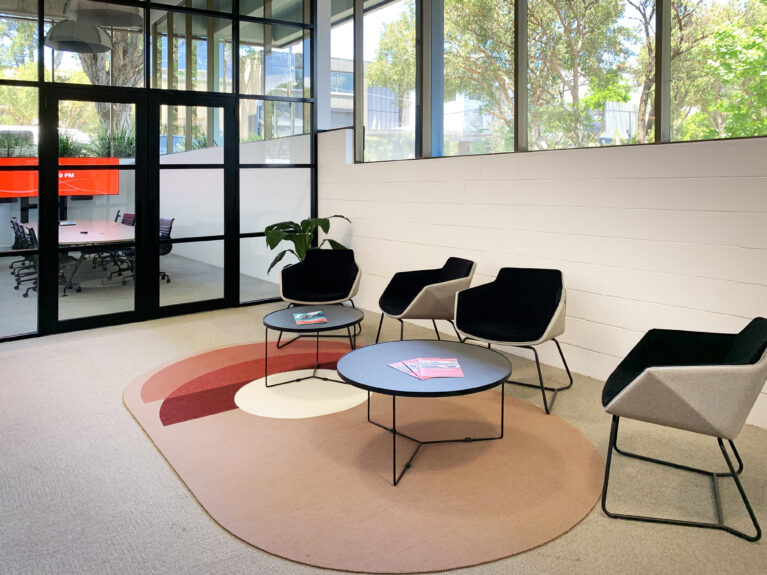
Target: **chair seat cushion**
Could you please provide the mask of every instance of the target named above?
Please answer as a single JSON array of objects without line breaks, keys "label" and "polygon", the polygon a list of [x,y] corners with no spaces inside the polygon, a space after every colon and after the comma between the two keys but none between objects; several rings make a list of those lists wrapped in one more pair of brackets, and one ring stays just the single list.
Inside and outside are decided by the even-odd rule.
[{"label": "chair seat cushion", "polygon": [[507,342],[511,344],[518,342],[529,342],[538,340],[544,333],[547,325],[526,326],[501,322],[473,321],[465,321],[460,327],[461,331],[478,339],[492,341]]},{"label": "chair seat cushion", "polygon": [[340,299],[347,298],[349,293],[349,286],[336,286],[338,289],[330,289],[334,286],[314,286],[306,285],[304,289],[301,285],[294,285],[289,290],[284,288],[284,296],[291,300],[309,302],[325,302],[336,301]]}]

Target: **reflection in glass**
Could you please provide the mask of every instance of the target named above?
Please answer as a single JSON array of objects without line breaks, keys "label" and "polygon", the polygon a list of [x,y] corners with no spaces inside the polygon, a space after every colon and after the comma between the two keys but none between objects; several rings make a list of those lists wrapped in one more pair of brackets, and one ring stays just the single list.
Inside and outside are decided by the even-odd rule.
[{"label": "reflection in glass", "polygon": [[38,128],[38,88],[4,85],[0,85],[0,165],[37,165],[39,133]]},{"label": "reflection in glass", "polygon": [[156,88],[198,91],[231,92],[233,88],[232,75],[232,20],[185,13],[168,12],[153,10],[151,28],[151,65],[152,87]]},{"label": "reflection in glass", "polygon": [[309,32],[303,29],[284,26],[275,26],[243,21],[240,25],[240,45],[239,49],[240,71],[240,93],[289,97],[309,97],[311,90],[308,71],[303,62],[309,62]]},{"label": "reflection in glass", "polygon": [[305,0],[240,0],[240,14],[246,16],[279,20],[291,22],[306,23],[310,22],[309,6],[309,2]]},{"label": "reflection in glass", "polygon": [[[36,278],[37,256],[30,254],[25,256],[19,253],[9,256],[0,257],[0,268],[3,272],[0,276],[0,315],[3,319],[0,323],[0,338],[36,332],[37,328],[37,303]],[[5,236],[0,242],[5,244]],[[7,273],[11,267],[11,273]]]},{"label": "reflection in glass", "polygon": [[183,6],[191,8],[202,9],[221,12],[231,13],[233,4],[232,0],[153,0],[157,3],[173,6]]},{"label": "reflection in glass", "polygon": [[240,100],[240,136],[241,142],[255,142],[309,133],[311,129],[311,105],[298,102],[268,101],[255,100]]},{"label": "reflection in glass", "polygon": [[274,253],[266,247],[266,243],[263,237],[255,238],[241,238],[240,243],[240,303],[275,298],[279,298],[280,292],[279,282],[281,269],[287,264],[280,262],[267,274],[268,267],[274,258]]},{"label": "reflection in glass", "polygon": [[[369,45],[366,41],[363,57],[368,64],[365,73],[365,161],[373,161],[415,158],[415,40],[415,4],[413,0],[402,0],[387,4],[384,8],[366,13],[363,20],[363,26],[366,37],[378,33],[378,39]],[[402,47],[405,57],[394,57],[394,53]]]},{"label": "reflection in glass", "polygon": [[[37,2],[18,3],[7,0],[0,0],[0,78],[5,79],[33,81],[38,80],[37,61],[37,47],[38,43],[37,22]],[[0,102],[7,102],[6,98],[0,98]],[[0,95],[6,95],[1,91]]]},{"label": "reflection in glass", "polygon": [[67,83],[130,87],[143,87],[144,63],[143,10],[133,7],[86,0],[54,0],[46,2],[45,23],[45,80]]},{"label": "reflection in glass", "polygon": [[[160,111],[160,154],[162,163],[182,163],[187,161],[197,163],[223,163],[224,125],[223,108],[217,108],[198,106],[172,106],[162,105]],[[184,152],[198,152],[192,156]],[[169,155],[178,155],[170,159]]]},{"label": "reflection in glass", "polygon": [[160,171],[160,216],[164,218],[174,218],[172,238],[180,238],[224,234],[224,172],[220,169],[166,169]]},{"label": "reflection in glass", "polygon": [[266,226],[277,222],[290,220],[297,221],[310,217],[311,173],[310,169],[240,169],[240,233],[262,232]]},{"label": "reflection in glass", "polygon": [[71,163],[68,159],[79,158],[113,158],[136,159],[136,146],[135,105],[104,102],[72,101],[59,101],[58,151],[61,164]]},{"label": "reflection in glass", "polygon": [[[160,270],[171,278],[171,282],[161,281],[160,286],[160,305],[164,306],[222,298],[224,294],[224,242],[214,241],[179,243],[172,243],[170,251],[160,257]],[[174,222],[174,238],[176,228]]]},{"label": "reflection in glass", "polygon": [[497,2],[494,10],[486,11],[477,9],[476,5],[458,0],[446,0],[444,6],[444,24],[445,42],[444,61],[445,95],[443,119],[443,131],[444,137],[442,154],[446,156],[506,152],[514,150],[514,2]]}]

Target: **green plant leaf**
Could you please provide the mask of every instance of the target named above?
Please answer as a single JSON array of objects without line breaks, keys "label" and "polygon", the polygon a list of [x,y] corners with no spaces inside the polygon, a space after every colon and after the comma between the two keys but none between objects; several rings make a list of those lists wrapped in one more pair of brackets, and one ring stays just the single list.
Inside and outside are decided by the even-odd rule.
[{"label": "green plant leaf", "polygon": [[285,231],[278,229],[267,229],[265,237],[267,245],[270,249],[274,249],[287,235]]},{"label": "green plant leaf", "polygon": [[351,220],[345,216],[338,214],[334,215],[328,217],[330,218],[341,218],[345,220],[350,223],[351,223]]},{"label": "green plant leaf", "polygon": [[330,222],[328,218],[320,218],[316,219],[316,224],[324,233],[328,233],[330,225]]},{"label": "green plant leaf", "polygon": [[288,238],[286,238],[293,242],[295,246],[296,254],[299,260],[303,261],[305,257],[306,253],[311,246],[312,236],[308,234],[297,234]]},{"label": "green plant leaf", "polygon": [[330,244],[331,248],[335,250],[340,249],[347,249],[345,246],[335,240],[329,239],[324,240],[326,241]]},{"label": "green plant leaf", "polygon": [[296,252],[291,249],[286,249],[279,253],[274,259],[271,263],[268,269],[267,274],[271,272],[272,268],[282,260],[286,254],[290,253],[297,257]]}]

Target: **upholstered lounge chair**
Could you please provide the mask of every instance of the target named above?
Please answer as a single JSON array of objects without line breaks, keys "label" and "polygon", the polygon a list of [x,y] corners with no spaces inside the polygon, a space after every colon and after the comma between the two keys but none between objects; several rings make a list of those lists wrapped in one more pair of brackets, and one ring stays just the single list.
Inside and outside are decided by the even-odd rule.
[{"label": "upholstered lounge chair", "polygon": [[[540,388],[546,413],[552,409],[558,392],[572,387],[573,379],[559,343],[556,338],[565,331],[566,294],[561,271],[553,269],[521,268],[502,268],[494,281],[459,292],[456,301],[455,321],[457,329],[462,335],[464,341],[473,340],[487,343],[489,348],[492,344],[509,345],[532,350],[535,358],[539,381],[538,385],[510,380],[506,383],[536,388]],[[548,387],[544,385],[538,354],[534,346],[551,340],[555,342],[570,382],[562,387]],[[551,401],[547,400],[546,391],[552,392]]]},{"label": "upholstered lounge chair", "polygon": [[394,275],[378,301],[382,312],[376,339],[376,344],[379,340],[384,315],[396,319],[400,322],[400,340],[404,337],[404,319],[419,319],[432,320],[437,339],[441,339],[436,324],[437,319],[448,321],[455,328],[453,321],[455,309],[455,297],[457,292],[469,287],[477,264],[469,260],[450,256],[442,268],[399,272]]},{"label": "upholstered lounge chair", "polygon": [[[767,379],[767,319],[759,317],[753,320],[739,333],[731,334],[652,329],[638,343],[608,378],[603,390],[602,401],[605,411],[613,416],[603,484],[602,507],[608,517],[724,530],[750,541],[759,540],[761,530],[739,478],[743,465],[733,441],[741,430]],[[702,522],[615,513],[607,509],[607,497],[613,451],[648,462],[660,464],[711,478],[717,515],[717,522]],[[716,473],[625,451],[616,446],[620,417],[661,425],[716,437],[729,472]],[[718,485],[718,478],[732,478],[750,517],[754,530],[752,535],[724,523]],[[724,443],[725,438],[739,466],[736,471]]]}]

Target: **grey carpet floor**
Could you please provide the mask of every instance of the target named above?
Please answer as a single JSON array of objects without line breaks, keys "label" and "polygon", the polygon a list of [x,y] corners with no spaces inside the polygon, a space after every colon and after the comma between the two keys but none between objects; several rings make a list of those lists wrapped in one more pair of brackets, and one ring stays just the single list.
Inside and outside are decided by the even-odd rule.
[{"label": "grey carpet floor", "polygon": [[[262,336],[261,318],[278,304],[233,309],[0,344],[0,411],[0,573],[84,573],[88,574],[151,573],[237,573],[305,574],[323,571],[269,555],[234,538],[208,517],[121,403],[122,391],[131,380],[162,364],[215,347],[259,340]],[[605,517],[598,505],[583,522],[550,544],[507,559],[454,572],[469,575],[524,573],[667,573],[682,574],[719,573],[760,574],[767,572],[767,543],[749,543],[722,532],[614,520]],[[620,458],[615,462],[612,504],[621,510],[639,512],[666,511],[677,516],[706,519],[714,513],[707,481]],[[722,467],[714,439],[627,421],[622,427],[623,446],[701,466]],[[604,455],[611,422],[600,405],[601,381],[576,375],[574,388],[558,397],[554,412],[581,430]],[[746,467],[741,478],[758,516],[767,523],[767,430],[746,425],[737,442]],[[745,527],[734,488],[723,482],[726,517]],[[534,364],[514,357],[514,373],[519,379],[534,380]],[[369,312],[364,323],[363,344],[374,340],[378,316]],[[509,386],[508,393],[540,405],[537,391]],[[385,322],[384,339],[399,337],[396,322]],[[563,371],[546,367],[543,374],[556,382],[564,381]],[[407,337],[433,337],[428,331],[408,326]]]}]

